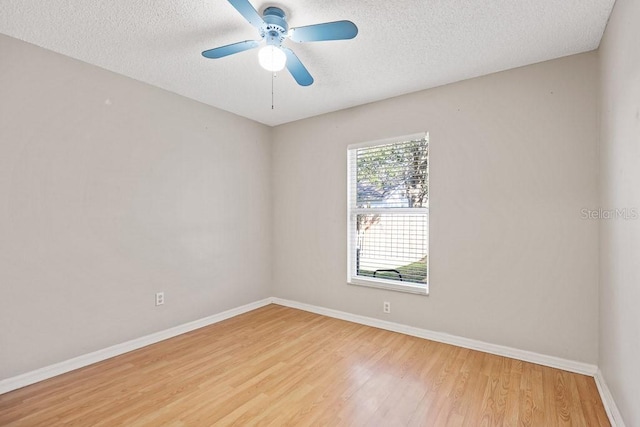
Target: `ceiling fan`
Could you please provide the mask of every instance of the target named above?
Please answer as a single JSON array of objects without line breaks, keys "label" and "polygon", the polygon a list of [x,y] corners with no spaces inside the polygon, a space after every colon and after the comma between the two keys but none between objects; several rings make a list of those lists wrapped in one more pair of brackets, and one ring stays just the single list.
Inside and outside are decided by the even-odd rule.
[{"label": "ceiling fan", "polygon": [[264,39],[265,43],[258,53],[260,66],[268,70],[274,72],[282,70],[285,66],[299,85],[308,86],[313,83],[314,79],[292,50],[281,45],[286,37],[298,43],[305,42],[352,39],[358,34],[358,28],[353,22],[345,20],[318,24],[293,28],[289,28],[283,10],[277,7],[267,7],[261,17],[248,0],[228,0],[235,9],[252,25],[257,29],[262,40],[247,40],[215,48],[202,52],[203,57],[217,59],[248,50],[257,48]]}]

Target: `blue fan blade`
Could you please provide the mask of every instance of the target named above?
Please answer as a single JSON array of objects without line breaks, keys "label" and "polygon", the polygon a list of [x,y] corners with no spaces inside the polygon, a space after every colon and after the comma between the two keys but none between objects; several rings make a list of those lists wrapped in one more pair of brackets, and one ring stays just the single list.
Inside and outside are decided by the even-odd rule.
[{"label": "blue fan blade", "polygon": [[358,29],[356,25],[350,21],[343,20],[345,21],[339,21],[312,25],[289,29],[289,34],[292,41],[299,42],[303,42],[352,39],[357,35]]},{"label": "blue fan blade", "polygon": [[258,47],[260,43],[258,41],[248,40],[208,50],[202,52],[202,55],[207,58],[218,59],[230,55],[244,51]]},{"label": "blue fan blade", "polygon": [[266,25],[263,19],[257,12],[254,7],[250,4],[248,0],[228,0],[231,5],[252,25],[260,30],[261,27]]},{"label": "blue fan blade", "polygon": [[286,65],[287,68],[298,84],[302,86],[308,86],[315,82],[313,78],[292,50],[283,47],[282,49],[285,53],[287,58]]}]

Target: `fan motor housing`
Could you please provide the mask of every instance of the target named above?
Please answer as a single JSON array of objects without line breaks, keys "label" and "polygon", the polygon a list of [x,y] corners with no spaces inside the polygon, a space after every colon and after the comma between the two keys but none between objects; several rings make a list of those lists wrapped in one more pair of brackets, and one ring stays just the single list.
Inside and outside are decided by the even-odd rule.
[{"label": "fan motor housing", "polygon": [[265,40],[267,45],[273,45],[280,46],[282,43],[288,31],[288,25],[286,21],[286,16],[283,10],[277,7],[267,7],[263,13],[263,19],[266,25],[261,31],[261,35]]}]

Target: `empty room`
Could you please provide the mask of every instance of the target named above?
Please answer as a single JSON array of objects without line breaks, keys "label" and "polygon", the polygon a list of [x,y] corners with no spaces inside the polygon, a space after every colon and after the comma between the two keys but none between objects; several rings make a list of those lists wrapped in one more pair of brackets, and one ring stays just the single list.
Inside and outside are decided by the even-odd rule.
[{"label": "empty room", "polygon": [[640,0],[277,1],[233,0],[131,2],[0,0],[0,426],[210,426],[214,425],[373,426],[640,426],[640,96]]}]

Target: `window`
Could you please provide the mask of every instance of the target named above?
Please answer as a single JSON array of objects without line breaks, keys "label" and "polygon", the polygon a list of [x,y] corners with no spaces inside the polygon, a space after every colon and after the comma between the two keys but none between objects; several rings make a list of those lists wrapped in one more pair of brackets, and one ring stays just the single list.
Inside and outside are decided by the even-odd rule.
[{"label": "window", "polygon": [[423,294],[428,294],[428,212],[429,207],[428,164],[428,133],[389,140],[350,146],[348,150],[348,218],[349,223],[348,240],[348,283]]}]

